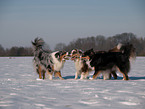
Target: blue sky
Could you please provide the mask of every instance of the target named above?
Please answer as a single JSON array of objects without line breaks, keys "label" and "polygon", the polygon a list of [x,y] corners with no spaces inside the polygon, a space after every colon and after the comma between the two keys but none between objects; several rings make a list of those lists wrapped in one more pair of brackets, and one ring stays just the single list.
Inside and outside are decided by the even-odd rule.
[{"label": "blue sky", "polygon": [[145,37],[145,0],[0,0],[0,36],[1,38],[0,43],[3,47],[8,48],[12,46],[31,46],[31,41],[36,37],[42,37],[51,48],[54,48],[56,44],[61,42],[67,44],[71,41],[80,37],[85,37],[92,36],[103,35],[107,37],[111,36],[125,32],[131,32],[135,34],[139,37]]}]

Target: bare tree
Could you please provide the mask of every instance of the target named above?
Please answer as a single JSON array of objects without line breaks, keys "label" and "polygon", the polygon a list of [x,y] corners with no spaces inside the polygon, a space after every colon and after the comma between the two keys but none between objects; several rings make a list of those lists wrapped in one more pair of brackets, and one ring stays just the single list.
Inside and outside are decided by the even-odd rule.
[{"label": "bare tree", "polygon": [[63,43],[58,43],[55,47],[54,51],[55,50],[56,51],[60,51],[65,49],[66,45]]},{"label": "bare tree", "polygon": [[4,56],[5,55],[5,51],[3,47],[2,46],[1,44],[0,46],[0,56]]}]

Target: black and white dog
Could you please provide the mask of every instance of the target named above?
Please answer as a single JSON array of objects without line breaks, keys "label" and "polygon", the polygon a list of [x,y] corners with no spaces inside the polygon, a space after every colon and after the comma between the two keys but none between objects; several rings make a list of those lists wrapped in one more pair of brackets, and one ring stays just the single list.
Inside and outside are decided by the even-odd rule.
[{"label": "black and white dog", "polygon": [[43,39],[41,38],[37,38],[33,41],[35,42],[32,42],[34,54],[34,60],[33,58],[34,67],[36,71],[39,75],[39,78],[42,79],[42,75],[44,80],[46,71],[49,76],[49,79],[52,80],[52,77],[53,73],[61,79],[63,79],[61,75],[60,69],[61,70],[63,67],[66,59],[67,61],[68,59],[68,52],[62,51],[51,52],[49,51],[44,50],[43,47],[45,43]]},{"label": "black and white dog", "polygon": [[80,79],[87,79],[88,75],[89,75],[89,71],[91,71],[91,69],[83,58],[82,60],[81,57],[83,53],[83,51],[78,49],[73,49],[70,53],[71,60],[73,60],[75,64],[76,74],[75,75],[75,79],[77,79],[79,75],[81,75]]},{"label": "black and white dog", "polygon": [[82,58],[88,59],[90,62],[89,61],[90,66],[95,68],[95,72],[92,79],[98,78],[97,77],[102,71],[109,72],[109,73],[115,70],[116,69],[122,73],[123,75],[124,80],[129,80],[128,74],[130,70],[130,58],[134,58],[136,56],[135,53],[135,49],[132,44],[126,43],[128,44],[120,45],[120,52],[112,52],[113,50],[110,52],[98,52],[96,53],[92,50],[94,49],[87,50],[87,51],[83,53]]}]

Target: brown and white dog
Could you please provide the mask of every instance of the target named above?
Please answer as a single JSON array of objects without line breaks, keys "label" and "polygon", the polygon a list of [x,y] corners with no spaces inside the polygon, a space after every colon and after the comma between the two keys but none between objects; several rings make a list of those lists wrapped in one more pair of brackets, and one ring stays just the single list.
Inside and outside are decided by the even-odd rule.
[{"label": "brown and white dog", "polygon": [[79,78],[77,77],[81,75],[80,79],[87,79],[88,75],[89,75],[89,71],[93,70],[87,65],[86,60],[82,59],[81,58],[81,57],[83,53],[83,51],[78,49],[73,49],[70,53],[71,60],[73,60],[75,64],[76,74],[75,75],[75,79]]},{"label": "brown and white dog", "polygon": [[42,76],[44,80],[46,71],[49,76],[49,79],[52,80],[53,76],[53,72],[56,78],[57,76],[61,79],[63,79],[61,75],[60,69],[61,70],[63,67],[66,59],[67,61],[68,59],[68,52],[62,51],[51,52],[49,51],[44,50],[43,47],[45,43],[42,38],[37,38],[33,41],[35,42],[32,42],[34,54],[34,60],[33,58],[34,67],[36,71],[39,75],[39,78],[42,79]]}]

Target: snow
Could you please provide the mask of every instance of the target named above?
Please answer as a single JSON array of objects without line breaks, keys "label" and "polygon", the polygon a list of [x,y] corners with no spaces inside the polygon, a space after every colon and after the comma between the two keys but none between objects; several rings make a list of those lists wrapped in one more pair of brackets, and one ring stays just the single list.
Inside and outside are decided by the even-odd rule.
[{"label": "snow", "polygon": [[[73,61],[66,61],[62,70],[62,75],[65,80],[59,80],[59,78],[53,78],[53,80],[48,79],[44,80],[38,79],[38,75],[34,71],[32,61],[32,57],[17,57],[9,59],[8,57],[0,57],[0,109],[58,109],[81,109],[79,108],[88,109],[107,109],[145,109],[145,57],[138,57],[132,66],[131,70],[129,74],[130,80],[128,81],[124,81],[121,73],[118,73],[118,80],[111,79],[113,80],[103,80],[101,76],[95,80],[88,80],[90,79],[82,80],[74,80],[75,70],[75,66]],[[93,73],[92,71],[89,76],[91,78]]]}]

